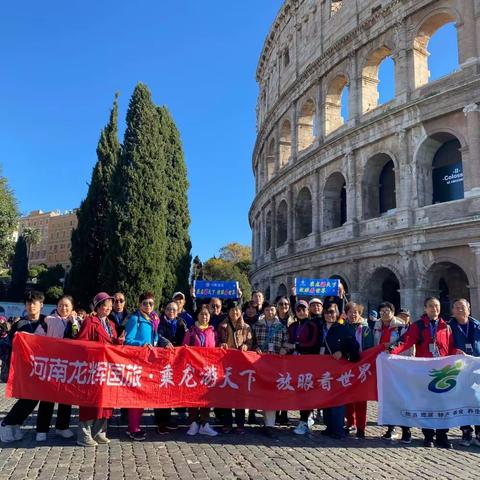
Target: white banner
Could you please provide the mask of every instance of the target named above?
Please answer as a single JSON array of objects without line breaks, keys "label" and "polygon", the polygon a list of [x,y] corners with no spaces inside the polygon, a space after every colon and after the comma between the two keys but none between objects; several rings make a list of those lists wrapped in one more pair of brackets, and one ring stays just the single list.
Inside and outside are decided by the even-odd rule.
[{"label": "white banner", "polygon": [[382,425],[393,425],[426,428],[447,428],[466,425],[480,425],[480,358],[460,355],[438,358],[412,358],[382,353],[377,358],[378,418],[378,423]]}]

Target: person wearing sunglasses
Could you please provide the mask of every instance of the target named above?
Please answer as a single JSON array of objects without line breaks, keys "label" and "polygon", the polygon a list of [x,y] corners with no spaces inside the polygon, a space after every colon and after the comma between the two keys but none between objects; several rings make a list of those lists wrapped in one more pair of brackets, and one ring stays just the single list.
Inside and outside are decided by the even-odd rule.
[{"label": "person wearing sunglasses", "polygon": [[292,313],[290,309],[290,303],[287,298],[282,296],[278,299],[276,303],[277,311],[277,315],[282,324],[287,328],[295,321],[294,315]]},{"label": "person wearing sunglasses", "polygon": [[[358,361],[360,357],[359,350],[359,345],[355,338],[347,326],[342,324],[338,323],[339,313],[340,313],[336,303],[332,303],[324,311],[324,316],[325,322],[321,334],[322,338],[320,350],[320,355],[329,355],[338,360],[343,358],[352,361]],[[322,435],[326,435],[334,439],[340,439],[345,435],[344,428],[345,405],[323,409],[323,416],[326,429],[321,432]]]},{"label": "person wearing sunglasses", "polygon": [[215,297],[211,298],[208,304],[208,308],[210,315],[210,325],[215,329],[224,321],[227,316],[226,314],[222,312],[222,307],[223,307],[221,299]]},{"label": "person wearing sunglasses", "polygon": [[[128,318],[125,329],[125,345],[136,346],[140,347],[149,345],[154,347],[157,342],[157,331],[152,318],[155,302],[153,292],[145,292],[140,295],[139,300],[139,305],[137,311]],[[128,430],[127,434],[133,441],[141,441],[145,440],[146,436],[145,432],[140,428],[140,423],[144,408],[130,408],[128,412]]]},{"label": "person wearing sunglasses", "polygon": [[[288,329],[289,344],[293,347],[293,354],[301,355],[308,354],[318,354],[318,341],[319,331],[317,325],[309,318],[309,306],[306,301],[300,300],[295,307],[295,321]],[[310,428],[309,422],[309,418],[311,414],[311,410],[300,411],[300,421],[298,425],[293,431],[296,435],[304,435],[309,432]]]},{"label": "person wearing sunglasses", "polygon": [[108,318],[115,323],[118,337],[123,333],[129,314],[126,308],[125,296],[123,292],[116,292],[113,296],[112,310]]}]

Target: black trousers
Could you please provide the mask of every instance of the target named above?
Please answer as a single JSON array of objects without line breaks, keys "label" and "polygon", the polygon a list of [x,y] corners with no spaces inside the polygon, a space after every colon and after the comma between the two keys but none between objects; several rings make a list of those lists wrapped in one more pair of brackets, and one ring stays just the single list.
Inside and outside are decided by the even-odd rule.
[{"label": "black trousers", "polygon": [[302,410],[304,411],[300,411],[300,420],[304,422],[308,422],[308,419],[311,413],[311,410]]},{"label": "black trousers", "polygon": [[[245,410],[243,409],[235,409],[235,422],[238,428],[239,427],[244,427],[245,425]],[[223,415],[224,425],[230,427],[233,425],[233,418],[232,409],[224,409],[223,411]]]},{"label": "black trousers", "polygon": [[18,399],[4,419],[3,424],[8,426],[17,425],[22,425],[25,421],[32,413],[39,402],[38,400]]},{"label": "black trousers", "polygon": [[[39,407],[37,417],[37,425],[36,430],[40,433],[48,433],[52,419],[55,403],[41,401]],[[58,404],[57,411],[57,416],[55,426],[56,429],[61,430],[65,430],[69,428],[70,424],[71,413],[72,405]]]},{"label": "black trousers", "polygon": [[170,422],[171,421],[172,409],[168,408],[169,409],[161,409],[157,408],[155,409],[154,410],[154,416],[157,426],[167,426]]},{"label": "black trousers", "polygon": [[424,436],[427,440],[433,441],[434,436],[436,436],[437,440],[442,437],[446,437],[447,433],[448,433],[449,429],[439,429],[433,430],[435,429],[422,429],[422,432]]}]

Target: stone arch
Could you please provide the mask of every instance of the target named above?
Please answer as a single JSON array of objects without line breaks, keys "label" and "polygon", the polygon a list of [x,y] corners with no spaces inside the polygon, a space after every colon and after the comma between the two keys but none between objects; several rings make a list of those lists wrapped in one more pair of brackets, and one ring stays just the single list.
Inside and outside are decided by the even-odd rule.
[{"label": "stone arch", "polygon": [[367,282],[365,286],[365,297],[368,302],[368,309],[373,308],[377,308],[382,301],[389,301],[394,305],[396,310],[400,309],[401,304],[400,289],[401,287],[399,275],[392,268],[383,266],[375,269],[367,278]]},{"label": "stone arch", "polygon": [[470,282],[468,276],[463,268],[453,261],[444,260],[440,261],[436,260],[428,269],[424,277],[426,290],[439,297],[442,309],[441,313],[445,318],[450,314],[453,301],[458,298],[465,298],[470,302],[470,292],[469,288]]},{"label": "stone arch", "polygon": [[300,110],[297,127],[298,151],[301,151],[306,149],[312,145],[315,139],[316,133],[316,114],[315,103],[310,97],[304,101]]},{"label": "stone arch", "polygon": [[464,198],[462,147],[466,146],[461,136],[448,129],[429,134],[420,145],[416,153],[418,200],[420,207],[436,203],[440,203]]},{"label": "stone arch", "polygon": [[[434,34],[441,28],[450,23],[457,23],[459,20],[457,13],[453,10],[447,9],[441,9],[430,13],[427,17],[423,19],[420,25],[417,29],[413,42],[414,74],[414,87],[418,88],[428,83],[430,79],[430,75],[428,59],[429,56],[428,45]],[[457,35],[457,52],[459,43]]]},{"label": "stone arch", "polygon": [[306,237],[312,233],[312,196],[308,187],[303,187],[300,191],[297,196],[295,207],[295,238],[298,240]]},{"label": "stone arch", "polygon": [[270,209],[266,214],[265,221],[265,251],[268,252],[271,250],[272,244],[272,213]]},{"label": "stone arch", "polygon": [[375,218],[388,211],[396,208],[395,161],[391,155],[382,152],[374,155],[367,160],[364,171],[364,176],[362,184],[363,192],[363,219]]},{"label": "stone arch", "polygon": [[277,208],[276,223],[277,221],[276,228],[276,236],[277,248],[283,245],[287,242],[288,236],[288,206],[286,201],[282,200],[279,204]]},{"label": "stone arch", "polygon": [[288,293],[287,288],[285,284],[282,283],[278,285],[277,292],[277,298],[280,297],[287,297],[288,299]]},{"label": "stone arch", "polygon": [[335,172],[327,178],[323,192],[323,230],[325,231],[340,227],[346,222],[347,218],[346,185],[345,177],[339,172]]},{"label": "stone arch", "polygon": [[[346,87],[348,89],[349,82],[347,77],[343,74],[339,74],[331,81],[327,89],[325,104],[325,134],[328,135],[340,127],[345,124],[345,119],[342,117],[342,95]],[[345,101],[344,97],[343,101]]]},{"label": "stone arch", "polygon": [[292,149],[292,132],[290,120],[286,119],[281,123],[280,136],[280,167],[284,167],[287,164],[291,157]]},{"label": "stone arch", "polygon": [[270,180],[273,176],[275,171],[275,139],[271,138],[269,143],[268,146],[266,158],[266,181]]},{"label": "stone arch", "polygon": [[376,108],[379,104],[379,92],[378,88],[379,84],[379,74],[380,64],[387,58],[392,56],[393,50],[385,45],[384,45],[370,52],[366,60],[362,69],[361,93],[362,99],[362,113],[366,113]]}]

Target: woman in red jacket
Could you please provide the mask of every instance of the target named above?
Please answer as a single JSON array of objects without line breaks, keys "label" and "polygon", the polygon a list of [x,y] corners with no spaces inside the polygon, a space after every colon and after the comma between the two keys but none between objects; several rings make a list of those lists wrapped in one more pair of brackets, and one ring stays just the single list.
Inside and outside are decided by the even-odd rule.
[{"label": "woman in red jacket", "polygon": [[[123,343],[123,339],[117,337],[117,332],[115,323],[108,319],[108,315],[111,314],[113,297],[103,291],[95,296],[93,300],[95,314],[84,319],[79,333],[76,339],[81,340],[95,341],[104,344],[119,344]],[[111,441],[106,437],[107,421],[113,415],[113,409],[109,408],[84,407],[80,407],[79,412],[79,423],[77,437],[77,444],[85,447],[95,446],[98,444],[106,444]]]}]

